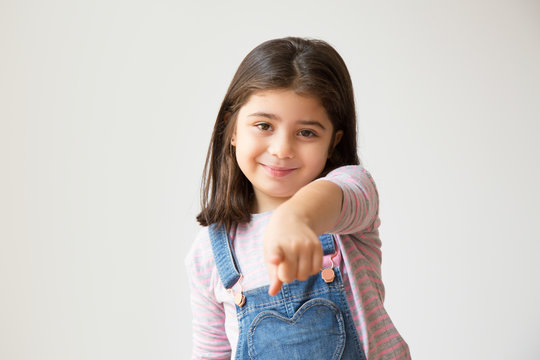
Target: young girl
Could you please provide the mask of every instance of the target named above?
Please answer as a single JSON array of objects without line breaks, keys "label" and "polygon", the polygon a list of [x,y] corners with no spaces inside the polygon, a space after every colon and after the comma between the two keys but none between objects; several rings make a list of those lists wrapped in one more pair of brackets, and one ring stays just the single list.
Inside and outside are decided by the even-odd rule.
[{"label": "young girl", "polygon": [[185,261],[190,279],[193,316],[193,359],[410,359],[408,346],[397,331],[383,306],[384,288],[382,281],[377,189],[370,174],[360,166],[356,150],[356,119],[352,84],[345,64],[337,52],[324,41],[296,38],[284,38],[264,42],[249,53],[240,65],[229,87],[217,117],[208,153],[203,180],[202,211],[196,218],[203,227]]}]

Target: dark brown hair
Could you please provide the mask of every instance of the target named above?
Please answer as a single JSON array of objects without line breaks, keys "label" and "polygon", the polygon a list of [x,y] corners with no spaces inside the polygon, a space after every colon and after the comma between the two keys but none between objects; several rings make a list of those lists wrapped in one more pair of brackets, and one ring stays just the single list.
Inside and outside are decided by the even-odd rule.
[{"label": "dark brown hair", "polygon": [[239,110],[254,92],[265,90],[286,89],[294,90],[297,94],[316,97],[320,100],[333,125],[333,131],[343,130],[343,135],[327,162],[321,176],[338,167],[345,165],[356,165],[360,163],[357,153],[356,130],[356,116],[352,84],[349,73],[343,60],[333,47],[321,40],[288,37],[266,41],[254,48],[242,61],[234,76],[223,101],[216,120],[208,151],[202,180],[201,199],[201,212],[196,218],[203,227],[214,223],[225,224],[228,229],[235,224],[249,221],[254,195],[252,185],[244,175],[236,162],[235,149],[230,143]]}]

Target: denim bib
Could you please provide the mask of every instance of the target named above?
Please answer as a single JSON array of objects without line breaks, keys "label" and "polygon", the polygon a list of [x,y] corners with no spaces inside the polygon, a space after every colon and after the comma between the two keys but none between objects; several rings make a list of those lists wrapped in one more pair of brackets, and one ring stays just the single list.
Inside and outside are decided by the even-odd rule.
[{"label": "denim bib", "polygon": [[[347,302],[340,270],[337,266],[333,268],[336,277],[329,283],[323,280],[320,273],[311,276],[305,281],[296,280],[290,283],[283,283],[282,288],[275,297],[268,294],[269,285],[243,292],[245,299],[242,305],[236,305],[237,316],[239,325],[239,336],[235,359],[265,360],[269,359],[306,360],[320,359],[325,360],[366,360]],[[214,258],[221,281],[226,289],[231,289],[241,277],[237,261],[224,227],[210,225],[209,232]],[[319,237],[325,256],[335,252],[334,240],[331,234],[324,234]]]}]

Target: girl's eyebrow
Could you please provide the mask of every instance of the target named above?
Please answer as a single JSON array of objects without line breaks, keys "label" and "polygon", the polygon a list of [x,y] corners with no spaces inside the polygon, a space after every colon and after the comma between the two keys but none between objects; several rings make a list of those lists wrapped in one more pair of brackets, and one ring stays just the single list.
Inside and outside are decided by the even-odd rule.
[{"label": "girl's eyebrow", "polygon": [[[278,121],[281,121],[281,118],[275,114],[263,112],[257,112],[252,114],[248,115],[248,117],[263,117]],[[327,129],[318,121],[314,120],[300,120],[296,123],[303,125],[311,125],[320,127],[323,131]]]}]

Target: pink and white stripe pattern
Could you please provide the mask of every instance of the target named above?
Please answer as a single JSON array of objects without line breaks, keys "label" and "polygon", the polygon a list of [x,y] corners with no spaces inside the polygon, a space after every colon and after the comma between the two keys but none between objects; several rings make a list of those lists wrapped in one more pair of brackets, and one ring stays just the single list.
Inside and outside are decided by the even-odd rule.
[{"label": "pink and white stripe pattern", "polygon": [[[344,197],[341,214],[337,222],[329,232],[337,235],[341,255],[333,260],[342,270],[347,298],[359,336],[362,342],[368,360],[387,360],[410,359],[409,347],[397,331],[383,306],[384,298],[384,287],[381,277],[381,243],[378,232],[380,221],[378,215],[378,193],[374,182],[370,174],[360,166],[347,166],[336,169],[320,180],[332,181],[341,187]],[[234,359],[236,346],[238,339],[238,324],[232,295],[225,290],[219,279],[213,258],[207,228],[202,228],[186,258],[186,266],[190,278],[193,319],[193,359]],[[262,242],[266,225],[272,212],[253,214],[251,222],[238,225],[230,235],[243,277],[242,286],[246,290],[268,285],[269,279],[263,259]],[[325,265],[330,264],[329,257],[324,258]]]}]

